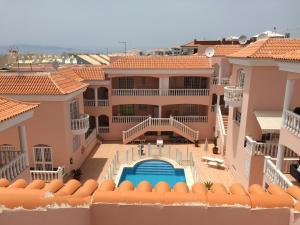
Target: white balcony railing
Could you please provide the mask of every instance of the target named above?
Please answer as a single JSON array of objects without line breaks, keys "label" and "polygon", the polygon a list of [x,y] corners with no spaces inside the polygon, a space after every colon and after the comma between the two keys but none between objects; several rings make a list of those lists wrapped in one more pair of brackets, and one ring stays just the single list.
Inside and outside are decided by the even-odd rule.
[{"label": "white balcony railing", "polygon": [[4,165],[10,163],[12,161],[22,153],[21,151],[13,150],[0,150],[0,165]]},{"label": "white balcony railing", "polygon": [[1,167],[0,170],[0,178],[6,178],[9,180],[13,180],[21,173],[26,169],[26,155],[25,153],[20,151],[20,152],[17,157],[16,157],[8,163]]},{"label": "white balcony railing", "polygon": [[172,117],[180,122],[185,123],[204,123],[208,122],[208,116],[172,116]]},{"label": "white balcony railing", "polygon": [[220,106],[217,106],[217,120],[219,131],[220,129],[221,139],[224,146],[226,139],[226,134],[227,136],[226,132],[223,119],[221,108]]},{"label": "white balcony railing", "polygon": [[217,77],[213,77],[212,80],[212,84],[215,85],[229,85],[230,79],[226,77],[220,77],[222,78]]},{"label": "white balcony railing", "polygon": [[93,129],[91,133],[89,135],[85,140],[85,146],[88,146],[96,137],[96,129]]},{"label": "white balcony railing", "polygon": [[273,162],[272,163],[271,157],[267,156],[265,156],[264,169],[264,175],[270,183],[274,183],[279,185],[279,186],[285,190],[289,187],[293,185],[289,179],[279,170],[278,170]]},{"label": "white balcony railing", "polygon": [[209,89],[113,89],[112,91],[112,95],[115,96],[209,96]]},{"label": "white balcony railing", "polygon": [[101,133],[109,133],[109,127],[98,127],[98,132]]},{"label": "white balcony railing", "polygon": [[150,117],[150,115],[148,116],[113,116],[112,118],[112,122],[115,123],[139,123]]},{"label": "white balcony railing", "polygon": [[225,104],[231,106],[236,107],[240,107],[242,103],[243,93],[243,88],[239,87],[231,86],[228,86],[224,87],[224,98]]},{"label": "white balcony railing", "polygon": [[298,137],[300,137],[300,115],[296,114],[291,111],[287,110],[285,110],[284,113],[284,126],[291,132]]},{"label": "white balcony railing", "polygon": [[84,106],[93,107],[105,107],[109,106],[109,100],[107,99],[96,100],[92,100],[84,99]]},{"label": "white balcony railing", "polygon": [[87,114],[82,114],[84,115],[80,115],[78,119],[72,119],[71,122],[71,128],[74,134],[82,134],[86,133],[89,128],[89,115]]},{"label": "white balcony railing", "polygon": [[55,171],[50,171],[36,170],[32,170],[30,171],[31,179],[34,180],[42,180],[46,182],[50,182],[52,180],[56,179],[63,180],[64,174],[64,167],[57,167],[59,168]]},{"label": "white balcony railing", "polygon": [[[256,155],[262,155],[269,156],[273,158],[276,158],[277,156],[278,147],[278,143],[269,142],[267,143],[258,142],[252,139],[251,137],[247,136],[246,137],[246,146],[245,148],[246,150],[251,156]],[[284,153],[284,157],[298,157],[296,153],[291,150],[292,149],[285,148]]]}]

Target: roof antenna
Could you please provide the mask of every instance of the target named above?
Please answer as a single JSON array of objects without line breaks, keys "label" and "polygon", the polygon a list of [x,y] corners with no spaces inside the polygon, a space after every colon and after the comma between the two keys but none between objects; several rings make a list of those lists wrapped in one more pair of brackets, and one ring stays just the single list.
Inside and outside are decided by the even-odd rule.
[{"label": "roof antenna", "polygon": [[247,42],[247,36],[245,35],[241,35],[238,40],[240,45],[245,45]]},{"label": "roof antenna", "polygon": [[213,57],[215,53],[215,51],[212,47],[208,47],[207,49],[206,47],[205,54],[208,58],[209,58]]}]

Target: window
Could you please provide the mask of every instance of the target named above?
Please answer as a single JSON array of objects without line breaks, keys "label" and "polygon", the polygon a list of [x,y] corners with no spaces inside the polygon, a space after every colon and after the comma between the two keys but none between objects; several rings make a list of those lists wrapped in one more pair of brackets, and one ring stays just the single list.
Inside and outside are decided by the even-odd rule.
[{"label": "window", "polygon": [[50,146],[42,145],[36,145],[38,146],[34,146],[33,151],[34,151],[35,167],[36,170],[40,170],[51,171],[53,170],[52,159],[51,147]]},{"label": "window", "polygon": [[118,77],[119,85],[119,89],[133,89],[134,87],[134,82],[133,78],[129,77],[120,77],[119,79]]},{"label": "window", "polygon": [[79,148],[81,144],[80,135],[76,135],[74,136],[73,137],[73,151],[75,151]]},{"label": "window", "polygon": [[76,119],[79,117],[78,113],[79,115],[78,110],[78,104],[76,100],[73,100],[70,104],[70,111],[71,119]]},{"label": "window", "polygon": [[123,116],[133,116],[134,114],[134,105],[120,105],[119,109],[120,111],[120,115]]},{"label": "window", "polygon": [[206,89],[207,87],[207,78],[203,77],[184,77],[184,88],[187,89]]},{"label": "window", "polygon": [[240,70],[238,74],[238,87],[244,87],[245,78],[245,74],[244,70]]}]

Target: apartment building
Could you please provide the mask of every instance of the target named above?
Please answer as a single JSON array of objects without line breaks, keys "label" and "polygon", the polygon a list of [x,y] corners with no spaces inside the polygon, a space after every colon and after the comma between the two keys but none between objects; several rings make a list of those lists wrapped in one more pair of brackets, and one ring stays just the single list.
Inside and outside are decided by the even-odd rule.
[{"label": "apartment building", "polygon": [[89,81],[89,86],[84,94],[85,108],[85,112],[89,114],[91,118],[91,126],[95,127],[104,140],[123,140],[123,143],[128,143],[138,138],[151,140],[151,136],[156,139],[158,135],[163,138],[167,138],[175,133],[186,138],[192,142],[207,138],[211,139],[213,136],[213,127],[215,123],[215,115],[212,109],[212,103],[213,87],[219,84],[212,82],[212,77],[214,72],[209,59],[203,56],[188,56],[176,57],[172,56],[164,57],[149,57],[142,56],[138,57],[123,57],[113,62],[108,66],[103,68],[103,75],[100,80]]},{"label": "apartment building", "polygon": [[[300,103],[299,97],[300,91],[300,84],[296,79],[299,65],[295,62],[282,62],[277,59],[290,52],[300,48],[300,40],[292,39],[281,39],[274,38],[259,40],[229,56],[229,61],[232,65],[232,73],[230,79],[230,85],[224,88],[224,96],[225,104],[229,107],[228,122],[228,127],[226,141],[226,158],[230,169],[237,179],[245,185],[249,185],[255,183],[269,182],[264,178],[264,174],[271,176],[269,183],[276,182],[286,189],[291,183],[288,185],[279,179],[277,173],[282,170],[280,173],[290,173],[290,164],[296,163],[299,159],[299,152],[297,148],[298,138],[294,135],[289,136],[288,129],[281,127],[286,125],[282,121],[289,121],[290,110],[294,110]],[[292,113],[292,121],[298,117]],[[277,163],[277,170],[273,168]],[[265,156],[269,157],[266,162]],[[293,71],[288,69],[293,67]],[[272,177],[269,173],[273,173]]]},{"label": "apartment building", "polygon": [[[29,163],[31,171],[31,178],[49,180],[56,178],[63,173],[68,173],[73,169],[79,168],[85,158],[89,153],[96,140],[91,141],[86,135],[89,128],[89,115],[84,114],[83,101],[83,93],[86,89],[87,85],[69,77],[76,76],[71,70],[63,70],[52,72],[2,72],[0,75],[0,92],[3,96],[22,101],[39,103],[39,107],[35,111],[35,116],[31,120],[27,121],[27,138]],[[16,137],[17,127],[11,127],[0,134],[0,149],[5,149],[9,146],[12,149],[20,149],[20,143]],[[42,171],[53,171],[47,174],[43,174]],[[90,134],[96,136],[95,132]]]}]

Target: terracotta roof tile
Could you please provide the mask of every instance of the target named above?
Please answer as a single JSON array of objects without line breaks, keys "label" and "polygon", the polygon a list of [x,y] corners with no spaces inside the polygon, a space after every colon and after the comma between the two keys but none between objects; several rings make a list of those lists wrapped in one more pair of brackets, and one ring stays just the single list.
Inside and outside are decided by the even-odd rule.
[{"label": "terracotta roof tile", "polygon": [[214,57],[215,56],[227,56],[237,52],[245,47],[241,46],[242,45],[217,45],[213,47],[215,51]]},{"label": "terracotta roof tile", "polygon": [[19,72],[21,73],[6,72],[0,73],[0,94],[30,95],[63,95],[72,93],[86,87],[87,85],[75,80],[60,73],[60,71],[52,73],[30,72]]},{"label": "terracotta roof tile", "polygon": [[2,122],[8,120],[21,114],[29,111],[37,107],[40,104],[34,103],[23,102],[0,96],[0,122]]},{"label": "terracotta roof tile", "polygon": [[287,61],[300,62],[300,48],[299,50],[288,52],[288,53],[276,56],[273,58],[281,61]]},{"label": "terracotta roof tile", "polygon": [[94,66],[90,67],[84,67],[80,68],[80,67],[72,69],[74,70],[74,71],[81,79],[86,80],[105,80],[105,74],[102,66]]},{"label": "terracotta roof tile", "polygon": [[292,51],[299,50],[300,48],[300,39],[295,39],[273,38],[268,38],[270,39],[265,39],[259,40],[251,44],[239,51],[233,54],[229,55],[229,57],[242,58],[265,58],[270,59],[280,55],[282,55]]},{"label": "terracotta roof tile", "polygon": [[208,58],[203,56],[136,56],[130,57],[121,57],[117,60],[108,66],[104,68],[108,69],[208,69],[212,68],[210,62]]}]

